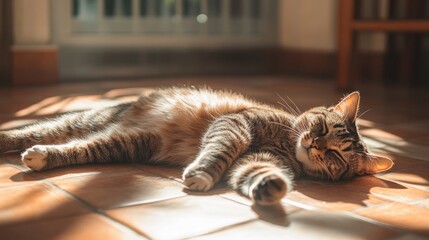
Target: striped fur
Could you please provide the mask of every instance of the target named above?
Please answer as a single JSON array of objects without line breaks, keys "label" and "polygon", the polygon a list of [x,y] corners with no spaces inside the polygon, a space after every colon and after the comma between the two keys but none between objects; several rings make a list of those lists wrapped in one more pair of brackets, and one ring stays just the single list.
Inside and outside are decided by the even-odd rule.
[{"label": "striped fur", "polygon": [[225,179],[233,189],[263,205],[277,203],[287,192],[292,190],[292,182],[294,178],[305,176],[333,180],[346,179],[359,174],[375,173],[390,168],[392,163],[389,159],[369,154],[359,135],[355,120],[359,102],[359,93],[353,93],[342,100],[338,105],[328,108],[323,107],[315,108],[300,114],[297,108],[279,109],[249,100],[238,94],[222,91],[213,91],[208,89],[170,88],[158,91],[148,96],[142,96],[138,101],[107,108],[69,114],[19,129],[0,132],[0,152],[16,149],[23,150],[22,159],[31,169],[40,170],[63,166],[91,163],[124,162],[141,162],[165,164],[186,167],[183,174],[184,184],[191,190],[208,191],[218,182]]}]

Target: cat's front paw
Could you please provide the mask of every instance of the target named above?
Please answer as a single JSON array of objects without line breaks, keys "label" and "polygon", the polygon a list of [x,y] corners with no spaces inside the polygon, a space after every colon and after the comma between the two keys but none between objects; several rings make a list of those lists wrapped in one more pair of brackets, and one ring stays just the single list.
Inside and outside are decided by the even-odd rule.
[{"label": "cat's front paw", "polygon": [[30,169],[35,170],[37,171],[42,170],[46,167],[47,163],[47,157],[48,155],[47,146],[37,145],[26,150],[21,156],[22,156],[22,160]]},{"label": "cat's front paw", "polygon": [[192,172],[188,172],[188,174],[185,170],[185,173],[183,177],[184,183],[187,187],[188,189],[196,191],[205,191],[203,192],[210,190],[213,186],[214,184],[212,176],[211,176],[207,173],[202,171]]},{"label": "cat's front paw", "polygon": [[287,185],[284,179],[279,176],[275,174],[271,174],[258,179],[251,185],[249,193],[250,197],[256,204],[263,205],[270,205],[278,203],[285,195],[287,191]]}]

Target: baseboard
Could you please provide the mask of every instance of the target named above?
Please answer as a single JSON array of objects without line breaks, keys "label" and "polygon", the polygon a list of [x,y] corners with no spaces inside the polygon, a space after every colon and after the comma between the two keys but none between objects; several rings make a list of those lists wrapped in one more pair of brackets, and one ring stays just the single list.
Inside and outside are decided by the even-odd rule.
[{"label": "baseboard", "polygon": [[276,58],[276,71],[282,74],[318,77],[324,77],[331,78],[335,76],[336,64],[336,55],[334,52],[330,52],[313,50],[282,49],[281,49],[280,48],[275,56]]},{"label": "baseboard", "polygon": [[12,49],[12,85],[24,85],[45,84],[56,83],[59,81],[59,77],[58,73],[59,69],[58,54],[58,49],[55,47],[34,47],[16,48],[16,47]]},{"label": "baseboard", "polygon": [[[61,46],[60,51],[60,61],[63,66],[69,66],[61,68],[61,80],[64,81],[114,79],[156,77],[171,76],[207,75],[226,74],[268,74],[272,72],[272,52],[270,48],[222,49],[198,49],[194,48],[190,49],[174,48],[155,48],[151,49],[145,48],[117,47]],[[74,70],[79,68],[79,72]]]},{"label": "baseboard", "polygon": [[[107,79],[111,77],[115,78],[151,76],[163,74],[168,75],[230,73],[274,73],[332,79],[336,77],[337,63],[337,52],[272,48],[266,49],[229,50],[217,51],[198,50],[188,51],[181,50],[145,51],[125,51],[121,49],[98,53],[97,49],[86,49],[80,51],[65,49],[67,59],[62,60],[71,62],[73,67],[69,69],[79,69],[79,72],[66,69],[63,73],[65,80],[70,79],[100,78]],[[12,49],[12,85],[29,85],[55,83],[59,82],[59,68],[60,56],[56,46],[34,48],[30,47]],[[352,75],[356,78],[363,81],[381,81],[383,77],[384,62],[385,58],[384,54],[379,52],[355,53]],[[92,61],[92,69],[89,69],[88,64],[81,59]]]}]

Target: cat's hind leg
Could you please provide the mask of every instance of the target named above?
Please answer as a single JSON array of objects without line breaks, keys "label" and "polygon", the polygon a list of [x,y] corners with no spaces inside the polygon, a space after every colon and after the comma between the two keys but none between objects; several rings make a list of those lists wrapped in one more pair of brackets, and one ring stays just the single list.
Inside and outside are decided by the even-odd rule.
[{"label": "cat's hind leg", "polygon": [[65,143],[73,139],[83,138],[98,131],[100,131],[113,124],[119,121],[122,112],[128,108],[131,104],[122,104],[111,107],[91,110],[81,112],[69,113],[61,116],[36,123],[22,128],[5,131],[0,131],[0,153],[11,150],[22,150],[37,144],[58,144]]},{"label": "cat's hind leg", "polygon": [[114,130],[108,134],[102,133],[80,140],[75,140],[65,144],[55,145],[36,145],[26,150],[22,155],[22,161],[30,168],[38,171],[57,167],[82,164],[93,163],[133,162],[142,162],[150,160],[153,155],[157,152],[160,146],[160,139],[155,135],[151,133],[142,131],[138,132],[122,132]]},{"label": "cat's hind leg", "polygon": [[256,204],[263,205],[270,205],[278,203],[285,195],[288,192],[292,190],[292,184],[293,174],[287,169],[282,166],[282,161],[268,153],[254,153],[252,154],[244,155],[234,163],[227,175],[229,185],[237,192],[253,200]]}]

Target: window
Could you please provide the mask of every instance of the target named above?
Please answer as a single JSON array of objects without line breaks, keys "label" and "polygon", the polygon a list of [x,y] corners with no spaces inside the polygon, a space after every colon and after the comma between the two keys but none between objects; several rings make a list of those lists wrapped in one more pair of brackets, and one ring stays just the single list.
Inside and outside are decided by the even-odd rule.
[{"label": "window", "polygon": [[218,37],[233,36],[237,37],[260,36],[266,36],[276,32],[275,25],[277,0],[66,0],[70,6],[71,18],[71,34],[102,35],[109,33],[118,33],[132,35],[160,35],[164,34],[183,35],[204,35],[212,37]]}]

